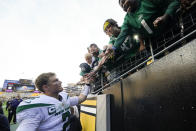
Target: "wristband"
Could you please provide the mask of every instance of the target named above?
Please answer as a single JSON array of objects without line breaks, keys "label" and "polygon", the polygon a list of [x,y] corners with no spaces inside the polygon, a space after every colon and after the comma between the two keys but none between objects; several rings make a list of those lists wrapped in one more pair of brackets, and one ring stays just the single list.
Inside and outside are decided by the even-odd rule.
[{"label": "wristband", "polygon": [[90,86],[90,84],[85,84],[86,86]]},{"label": "wristband", "polygon": [[85,86],[83,91],[84,92],[80,93],[84,95],[87,96],[89,92],[90,86],[86,85]]}]

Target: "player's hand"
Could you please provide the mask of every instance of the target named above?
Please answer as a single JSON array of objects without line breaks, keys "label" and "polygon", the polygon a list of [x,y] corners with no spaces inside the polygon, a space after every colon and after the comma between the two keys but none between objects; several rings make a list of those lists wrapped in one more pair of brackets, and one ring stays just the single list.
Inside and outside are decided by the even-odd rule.
[{"label": "player's hand", "polygon": [[167,23],[165,22],[167,21],[169,17],[166,13],[165,15],[158,17],[153,23],[154,27],[157,27],[161,24]]}]

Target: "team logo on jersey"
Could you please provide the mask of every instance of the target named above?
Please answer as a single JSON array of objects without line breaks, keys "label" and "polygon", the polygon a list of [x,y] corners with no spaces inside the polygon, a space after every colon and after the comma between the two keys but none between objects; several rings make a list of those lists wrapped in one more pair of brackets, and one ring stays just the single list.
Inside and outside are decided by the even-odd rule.
[{"label": "team logo on jersey", "polygon": [[25,100],[24,101],[24,102],[29,103],[31,103],[31,100],[29,99]]},{"label": "team logo on jersey", "polygon": [[55,106],[50,106],[48,109],[48,114],[50,115],[56,113],[56,109]]}]

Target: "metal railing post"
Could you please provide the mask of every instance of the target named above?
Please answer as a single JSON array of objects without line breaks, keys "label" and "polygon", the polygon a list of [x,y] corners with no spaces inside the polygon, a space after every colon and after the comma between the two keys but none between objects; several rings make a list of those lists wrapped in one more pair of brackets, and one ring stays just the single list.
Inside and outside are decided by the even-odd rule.
[{"label": "metal railing post", "polygon": [[101,89],[104,85],[103,80],[103,73],[101,69]]},{"label": "metal railing post", "polygon": [[[183,37],[184,37],[184,25],[182,16],[182,12],[179,17],[179,25],[181,29],[180,32],[180,36]],[[186,42],[186,40],[183,40],[182,43],[183,46]]]},{"label": "metal railing post", "polygon": [[154,55],[152,46],[152,42],[150,38],[149,41],[150,49],[152,60],[153,63],[154,61]]}]

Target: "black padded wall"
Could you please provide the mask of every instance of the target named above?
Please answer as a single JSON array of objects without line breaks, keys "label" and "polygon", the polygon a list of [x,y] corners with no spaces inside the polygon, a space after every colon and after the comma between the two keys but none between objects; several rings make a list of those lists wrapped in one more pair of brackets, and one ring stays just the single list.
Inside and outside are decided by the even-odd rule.
[{"label": "black padded wall", "polygon": [[120,82],[104,91],[104,93],[108,94],[112,94],[111,105],[111,123],[112,131],[176,131],[196,131],[196,39],[190,43],[177,50],[162,58],[150,65],[129,76],[128,78],[124,79]]}]

